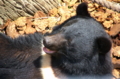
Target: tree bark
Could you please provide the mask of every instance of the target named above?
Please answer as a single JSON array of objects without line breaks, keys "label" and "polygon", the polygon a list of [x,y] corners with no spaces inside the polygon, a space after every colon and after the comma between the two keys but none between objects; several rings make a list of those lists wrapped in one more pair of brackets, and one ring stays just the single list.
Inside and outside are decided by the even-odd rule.
[{"label": "tree bark", "polygon": [[19,17],[22,16],[30,16],[34,15],[35,12],[39,10],[45,12],[46,13],[51,9],[59,6],[60,4],[59,0],[0,0],[0,25],[1,25],[8,19],[14,20]]}]

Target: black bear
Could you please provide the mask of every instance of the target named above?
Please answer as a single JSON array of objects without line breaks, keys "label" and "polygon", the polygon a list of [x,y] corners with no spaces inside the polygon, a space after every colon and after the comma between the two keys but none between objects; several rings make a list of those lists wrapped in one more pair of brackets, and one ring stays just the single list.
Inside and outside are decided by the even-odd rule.
[{"label": "black bear", "polygon": [[[85,79],[89,76],[88,78],[93,79],[98,79],[100,75],[101,77],[100,79],[103,77],[101,76],[106,76],[111,75],[112,70],[111,55],[110,57],[111,41],[109,35],[105,32],[103,26],[94,19],[92,18],[88,12],[86,3],[83,3],[78,6],[76,11],[76,15],[70,18],[60,25],[57,26],[52,29],[54,30],[50,33],[46,33],[43,42],[45,47],[43,49],[45,52],[51,56],[51,65],[55,76],[59,78],[63,76],[68,77],[72,77],[79,76],[78,79],[82,79],[82,77],[86,77]],[[106,79],[105,77],[104,79]],[[91,77],[93,78],[90,78]]]},{"label": "black bear", "polygon": [[0,79],[42,79],[42,77],[39,70],[39,65],[41,64],[38,64],[40,59],[41,59],[41,48],[42,44],[41,43],[43,36],[39,33],[32,34],[24,36],[21,36],[18,38],[13,39],[5,35],[0,33]]},{"label": "black bear", "polygon": [[[0,79],[76,79],[96,79],[101,78],[105,79],[107,78],[109,79],[111,77],[112,67],[111,58],[110,56],[111,42],[110,38],[104,30],[102,25],[92,18],[88,12],[86,3],[83,3],[78,6],[76,11],[76,15],[67,20],[63,23],[62,24],[55,27],[51,33],[47,33],[43,39],[43,35],[39,33],[31,34],[25,36],[21,36],[17,38],[13,39],[3,34],[0,34]],[[43,49],[45,51],[42,51],[42,47]],[[43,45],[42,43],[43,40]],[[44,48],[43,46],[44,43]]]}]

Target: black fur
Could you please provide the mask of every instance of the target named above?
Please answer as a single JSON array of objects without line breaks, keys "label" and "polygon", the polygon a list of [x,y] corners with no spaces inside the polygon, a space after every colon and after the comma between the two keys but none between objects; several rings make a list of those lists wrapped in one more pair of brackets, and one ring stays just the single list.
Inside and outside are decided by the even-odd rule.
[{"label": "black fur", "polygon": [[20,36],[19,38],[13,39],[5,35],[0,33],[0,79],[40,79],[42,78],[40,74],[40,72],[38,68],[40,68],[40,62],[37,61],[39,61],[41,57],[40,58],[41,54],[41,41],[42,41],[41,39],[43,38],[41,34],[37,33],[24,36]]},{"label": "black fur", "polygon": [[[53,51],[57,51],[51,54],[50,53],[52,60],[52,66],[55,73],[57,77],[62,77],[60,76],[66,75],[67,77],[72,76],[70,77],[81,76],[80,79],[84,76],[92,76],[94,79],[96,75],[97,76],[104,76],[111,75],[112,69],[111,57],[110,56],[111,42],[110,38],[106,32],[104,31],[103,26],[90,16],[90,15],[87,10],[87,6],[86,3],[83,3],[78,6],[77,11],[76,10],[77,15],[65,21],[65,22],[58,26],[56,26],[50,34],[46,34],[44,38],[44,43],[45,47]],[[64,75],[59,75],[59,73],[61,73]]]}]

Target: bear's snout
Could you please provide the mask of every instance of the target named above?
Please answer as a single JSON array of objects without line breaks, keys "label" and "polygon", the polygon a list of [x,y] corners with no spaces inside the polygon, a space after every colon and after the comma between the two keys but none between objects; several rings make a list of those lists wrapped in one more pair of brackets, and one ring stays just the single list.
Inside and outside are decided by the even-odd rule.
[{"label": "bear's snout", "polygon": [[67,41],[62,34],[55,34],[57,35],[45,36],[43,42],[43,43],[46,48],[53,50],[58,50],[59,49],[66,44]]}]

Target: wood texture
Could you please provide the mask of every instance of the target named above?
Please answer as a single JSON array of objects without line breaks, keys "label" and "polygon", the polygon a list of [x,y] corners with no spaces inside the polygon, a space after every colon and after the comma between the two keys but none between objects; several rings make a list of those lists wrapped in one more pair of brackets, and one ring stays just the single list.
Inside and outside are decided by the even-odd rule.
[{"label": "wood texture", "polygon": [[19,17],[22,16],[30,16],[34,14],[35,12],[39,10],[45,12],[46,13],[51,9],[59,6],[60,4],[58,0],[0,0],[0,25],[4,23],[2,22],[4,22],[8,19],[14,20]]}]

